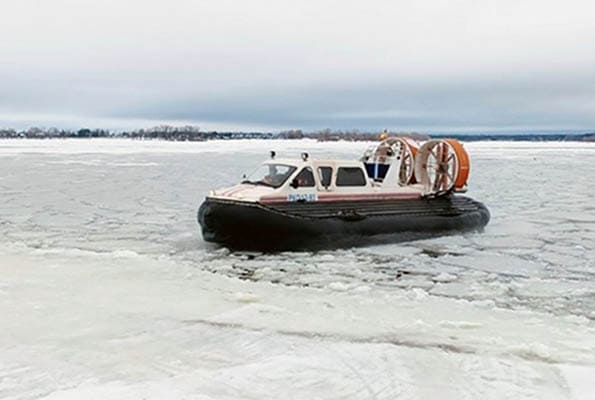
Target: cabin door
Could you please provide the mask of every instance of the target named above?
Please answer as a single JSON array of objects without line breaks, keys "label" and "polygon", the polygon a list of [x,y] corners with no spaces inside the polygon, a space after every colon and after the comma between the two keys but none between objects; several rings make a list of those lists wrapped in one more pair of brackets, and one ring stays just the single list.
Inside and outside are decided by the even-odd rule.
[{"label": "cabin door", "polygon": [[291,182],[288,197],[288,201],[293,202],[314,202],[318,200],[317,187],[314,172],[311,167],[304,167]]}]

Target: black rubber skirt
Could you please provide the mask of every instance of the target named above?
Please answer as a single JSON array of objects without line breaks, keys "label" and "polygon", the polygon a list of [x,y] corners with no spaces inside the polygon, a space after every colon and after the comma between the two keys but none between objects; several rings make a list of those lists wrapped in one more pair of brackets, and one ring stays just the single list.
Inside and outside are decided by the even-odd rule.
[{"label": "black rubber skirt", "polygon": [[198,212],[198,220],[205,241],[217,243],[233,249],[266,251],[338,248],[404,241],[481,230],[489,222],[490,214],[487,208],[481,203],[464,196],[451,195],[435,198],[408,200],[357,202],[334,202],[286,203],[272,205],[208,198],[201,205]]}]

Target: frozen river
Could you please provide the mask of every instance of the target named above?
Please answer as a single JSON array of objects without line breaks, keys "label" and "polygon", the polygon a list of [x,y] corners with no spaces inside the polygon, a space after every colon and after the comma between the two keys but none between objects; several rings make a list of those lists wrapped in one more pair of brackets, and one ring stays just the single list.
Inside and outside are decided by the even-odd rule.
[{"label": "frozen river", "polygon": [[456,399],[594,399],[595,387],[595,145],[578,143],[523,143],[479,142],[465,144],[472,158],[469,196],[485,202],[493,217],[485,232],[398,244],[311,253],[233,253],[202,242],[196,221],[196,209],[210,188],[232,184],[275,149],[278,154],[359,157],[366,143],[319,143],[312,141],[228,141],[197,143],[114,140],[0,140],[0,399]]}]

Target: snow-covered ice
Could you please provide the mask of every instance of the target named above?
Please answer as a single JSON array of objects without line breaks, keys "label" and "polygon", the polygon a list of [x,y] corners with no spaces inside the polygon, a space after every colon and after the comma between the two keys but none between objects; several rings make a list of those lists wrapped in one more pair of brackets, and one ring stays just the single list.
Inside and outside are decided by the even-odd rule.
[{"label": "snow-covered ice", "polygon": [[595,145],[578,143],[519,143],[479,142],[466,144],[473,161],[469,195],[485,202],[493,216],[485,232],[398,244],[311,253],[234,253],[202,242],[196,221],[196,209],[209,188],[232,183],[260,162],[270,149],[297,155],[304,150],[314,155],[358,157],[366,143],[318,143],[314,141],[232,141],[185,143],[101,139],[97,140],[0,140],[0,399],[271,399],[288,398],[435,399],[486,398],[592,399],[595,391],[595,211]]}]

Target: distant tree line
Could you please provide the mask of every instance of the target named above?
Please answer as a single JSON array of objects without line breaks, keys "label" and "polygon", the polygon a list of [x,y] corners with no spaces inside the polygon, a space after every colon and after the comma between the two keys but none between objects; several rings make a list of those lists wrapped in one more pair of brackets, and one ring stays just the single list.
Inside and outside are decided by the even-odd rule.
[{"label": "distant tree line", "polygon": [[45,128],[32,127],[28,129],[19,131],[12,129],[0,129],[0,138],[87,138],[110,137],[117,136],[108,130],[102,129],[87,129],[71,130],[52,128],[45,129]]},{"label": "distant tree line", "polygon": [[39,139],[52,138],[103,138],[108,137],[142,139],[155,139],[175,141],[203,141],[217,139],[239,139],[262,138],[268,139],[277,138],[279,134],[256,132],[231,132],[201,131],[199,127],[190,125],[177,127],[175,126],[162,125],[151,128],[119,132],[114,132],[103,129],[87,129],[71,130],[52,128],[44,128],[34,127],[24,130],[18,131],[14,129],[0,129],[0,138],[35,138]]},{"label": "distant tree line", "polygon": [[126,138],[145,139],[155,139],[175,141],[202,141],[218,139],[238,139],[261,138],[272,138],[275,136],[271,133],[251,132],[232,132],[202,131],[199,127],[189,125],[178,127],[166,125],[161,125],[152,128],[136,130],[128,132],[120,132],[117,136]]},{"label": "distant tree line", "polygon": [[322,129],[324,130],[313,131],[305,133],[300,130],[291,130],[282,132],[279,134],[281,138],[292,139],[310,138],[322,141],[337,141],[341,140],[348,141],[368,141],[376,139],[382,135],[393,136],[401,136],[410,137],[417,140],[427,140],[430,136],[426,134],[415,132],[391,131],[382,131],[384,132],[374,131],[346,130],[340,130]]},{"label": "distant tree line", "polygon": [[430,135],[417,132],[385,131],[335,130],[327,129],[305,132],[300,129],[285,130],[277,133],[265,132],[233,132],[203,131],[197,126],[188,125],[181,126],[160,125],[152,128],[118,132],[114,132],[104,129],[90,129],[86,128],[75,130],[33,127],[25,130],[5,129],[0,129],[0,138],[102,138],[109,137],[145,140],[194,141],[241,139],[302,139],[307,138],[322,141],[366,141],[378,139],[382,133],[392,136],[405,136],[420,140],[426,140],[430,138],[452,137],[466,141],[502,140],[511,141],[588,141],[595,142],[595,133],[571,134],[558,133],[554,134],[445,134],[434,134]]}]

